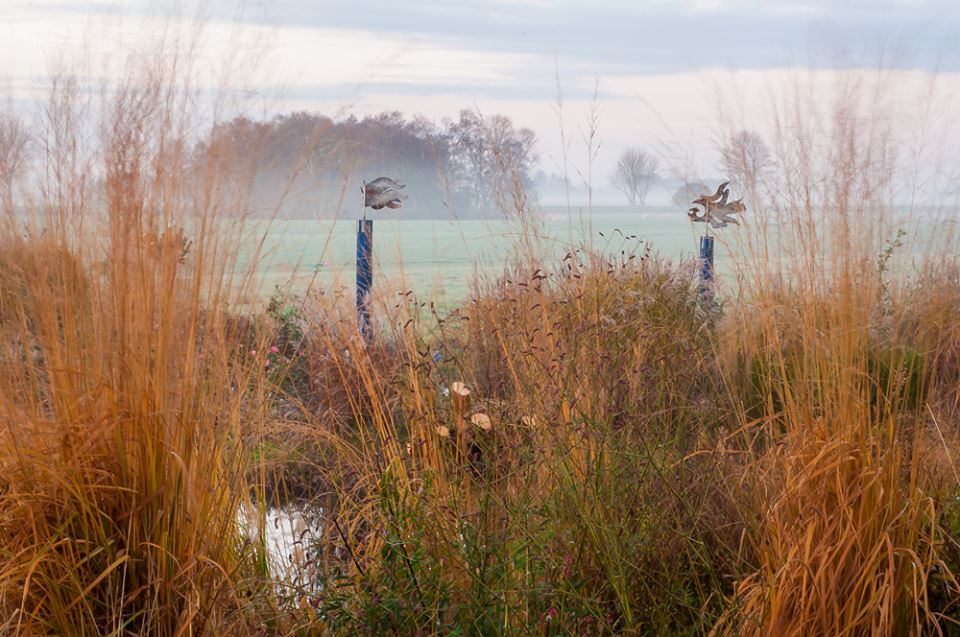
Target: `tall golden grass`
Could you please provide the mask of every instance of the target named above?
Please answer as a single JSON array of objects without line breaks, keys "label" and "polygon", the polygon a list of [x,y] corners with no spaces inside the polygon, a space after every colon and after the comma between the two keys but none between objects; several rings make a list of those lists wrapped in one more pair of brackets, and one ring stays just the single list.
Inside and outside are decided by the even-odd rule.
[{"label": "tall golden grass", "polygon": [[137,59],[125,80],[91,99],[72,77],[55,77],[44,117],[30,128],[32,160],[16,184],[23,189],[6,199],[0,257],[0,340],[3,344],[0,367],[0,476],[0,615],[9,634],[156,634],[243,633],[249,625],[242,596],[258,567],[257,556],[238,528],[238,508],[246,499],[246,456],[265,420],[262,372],[245,352],[257,345],[227,318],[239,309],[253,280],[234,271],[245,204],[242,187],[222,155],[195,156],[191,139],[196,93],[182,82],[174,60],[159,56]]},{"label": "tall golden grass", "polygon": [[[261,241],[243,228],[257,158],[221,146],[196,153],[193,94],[169,62],[152,60],[89,106],[71,78],[56,79],[43,122],[36,124],[33,163],[5,162],[0,274],[0,630],[20,635],[378,634],[644,634],[889,635],[945,633],[955,624],[958,510],[956,468],[960,279],[949,256],[928,248],[911,268],[901,265],[893,220],[894,140],[881,106],[856,90],[820,110],[782,109],[775,123],[778,174],[750,196],[756,221],[744,228],[742,256],[717,305],[698,299],[691,263],[672,263],[651,251],[631,254],[580,246],[556,263],[542,257],[531,203],[517,178],[495,192],[522,230],[514,261],[498,276],[475,281],[470,300],[446,315],[409,293],[379,307],[375,341],[360,339],[346,309],[318,294],[286,309],[281,299],[262,313],[247,302],[256,285],[256,270],[239,271],[238,255]],[[266,508],[297,497],[321,527],[288,581],[275,582],[265,548]],[[262,355],[272,343],[282,364],[265,369]]]}]

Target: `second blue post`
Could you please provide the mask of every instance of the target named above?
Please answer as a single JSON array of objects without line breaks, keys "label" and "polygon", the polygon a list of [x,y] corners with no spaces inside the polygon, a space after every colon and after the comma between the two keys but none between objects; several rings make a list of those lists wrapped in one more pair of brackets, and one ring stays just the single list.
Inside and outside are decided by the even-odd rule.
[{"label": "second blue post", "polygon": [[698,289],[699,296],[707,301],[712,300],[713,292],[714,260],[714,237],[707,235],[701,236],[700,247],[700,283]]},{"label": "second blue post", "polygon": [[358,329],[363,337],[369,338],[371,334],[371,325],[369,305],[369,298],[372,285],[373,274],[372,259],[373,220],[363,219],[358,221],[356,275],[356,298]]}]

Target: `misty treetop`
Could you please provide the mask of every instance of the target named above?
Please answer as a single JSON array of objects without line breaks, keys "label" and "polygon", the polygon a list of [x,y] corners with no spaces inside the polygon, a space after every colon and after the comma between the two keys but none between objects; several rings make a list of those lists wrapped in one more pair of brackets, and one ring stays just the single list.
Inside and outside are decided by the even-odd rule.
[{"label": "misty treetop", "polygon": [[659,163],[654,156],[638,148],[632,147],[624,150],[617,162],[612,179],[612,185],[623,192],[631,206],[643,205],[649,191],[659,178]]},{"label": "misty treetop", "polygon": [[338,119],[316,113],[297,112],[258,122],[242,116],[214,127],[208,139],[198,146],[198,153],[217,153],[242,167],[239,173],[254,182],[256,214],[272,215],[279,195],[283,200],[279,215],[292,218],[327,217],[356,217],[361,211],[360,183],[385,173],[406,182],[409,199],[404,207],[404,216],[435,218],[495,213],[516,189],[531,191],[536,141],[535,135],[530,129],[516,127],[510,118],[502,115],[486,116],[464,109],[455,120],[449,118],[438,124],[420,116],[409,118],[396,111],[358,118],[354,116]]},{"label": "misty treetop", "polygon": [[719,147],[722,169],[734,188],[741,191],[746,191],[749,196],[755,194],[766,178],[776,166],[774,156],[768,145],[762,137],[754,132],[746,130],[740,130],[728,136]]}]

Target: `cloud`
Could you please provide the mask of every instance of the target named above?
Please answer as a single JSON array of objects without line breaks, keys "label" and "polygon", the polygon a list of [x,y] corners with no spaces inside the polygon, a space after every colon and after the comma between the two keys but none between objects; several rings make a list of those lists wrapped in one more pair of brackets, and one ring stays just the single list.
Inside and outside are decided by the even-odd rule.
[{"label": "cloud", "polygon": [[[300,108],[335,113],[348,104],[361,114],[393,109],[440,119],[474,106],[488,113],[503,112],[538,132],[545,167],[562,154],[553,106],[557,64],[566,101],[567,140],[574,139],[574,163],[582,163],[577,125],[586,121],[594,78],[600,78],[603,150],[598,171],[603,173],[624,145],[638,144],[653,148],[691,146],[694,153],[712,145],[724,111],[743,121],[761,121],[771,93],[798,72],[813,70],[828,78],[834,69],[869,68],[881,62],[929,77],[934,68],[948,77],[951,88],[957,89],[960,60],[950,37],[960,30],[960,16],[951,2],[836,0],[665,0],[642,2],[588,2],[581,0],[428,0],[403,4],[385,0],[326,1],[304,0],[250,0],[239,19],[244,44],[263,64],[264,74],[242,78],[254,89],[282,86],[287,102],[268,105],[273,112]],[[0,6],[0,53],[7,62],[3,73],[35,94],[52,61],[88,45],[103,64],[91,66],[100,74],[116,73],[121,59],[169,19],[169,5],[141,0],[87,2],[83,0],[9,0]],[[238,47],[237,4],[231,0],[209,0],[205,15],[209,18],[200,49],[204,69],[214,69],[219,59],[232,56]],[[206,79],[214,87],[217,81],[211,70]]]},{"label": "cloud", "polygon": [[[598,73],[641,70],[666,73],[721,65],[731,68],[771,68],[797,62],[829,67],[845,62],[830,53],[846,54],[854,66],[878,52],[878,42],[907,42],[900,63],[911,68],[930,64],[928,44],[946,40],[960,28],[958,13],[948,2],[830,2],[815,0],[789,2],[751,1],[730,2],[693,0],[674,2],[490,2],[486,0],[429,1],[400,4],[386,0],[317,3],[306,0],[289,0],[264,10],[277,24],[330,29],[358,29],[387,36],[417,38],[461,49],[557,56],[569,63],[589,65]],[[808,47],[832,40],[836,43],[828,55],[815,55]],[[955,69],[960,56],[947,61]]]},{"label": "cloud", "polygon": [[[559,57],[568,64],[589,66],[595,74],[636,71],[669,73],[706,67],[769,68],[797,63],[821,67],[870,63],[884,45],[897,51],[897,63],[905,67],[960,69],[960,55],[940,56],[960,26],[960,15],[953,0],[852,0],[845,3],[827,0],[796,0],[784,2],[765,0],[670,0],[601,2],[581,0],[424,0],[398,3],[393,0],[363,0],[343,1],[289,0],[268,3],[246,5],[242,20],[284,27],[362,32],[390,41],[400,39],[450,49]],[[119,3],[60,0],[41,3],[40,7],[87,12],[114,12]],[[235,19],[238,5],[232,0],[211,0],[209,15],[227,20]],[[130,13],[156,12],[155,4],[140,0],[129,0],[121,5]]]}]

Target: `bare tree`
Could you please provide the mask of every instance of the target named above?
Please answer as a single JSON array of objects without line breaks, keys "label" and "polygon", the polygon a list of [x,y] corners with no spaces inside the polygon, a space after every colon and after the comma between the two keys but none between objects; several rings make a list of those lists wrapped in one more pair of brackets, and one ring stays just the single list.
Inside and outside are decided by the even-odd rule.
[{"label": "bare tree", "polygon": [[10,115],[0,114],[0,203],[9,211],[13,204],[13,192],[15,181],[24,167],[27,157],[30,141],[30,136],[20,120]]},{"label": "bare tree", "polygon": [[508,200],[532,187],[531,175],[536,158],[535,149],[536,137],[532,130],[525,128],[516,128],[510,118],[502,115],[484,116],[473,110],[462,110],[458,120],[446,122],[446,135],[451,151],[450,162],[453,174],[475,209],[481,210],[492,202],[502,209]]},{"label": "bare tree", "polygon": [[628,148],[622,154],[617,163],[612,180],[613,185],[624,193],[627,197],[631,206],[642,205],[650,189],[658,178],[659,167],[656,158],[637,148]]},{"label": "bare tree", "polygon": [[758,185],[763,182],[764,176],[774,167],[774,161],[768,146],[758,134],[746,130],[742,130],[729,137],[720,149],[721,161],[725,176],[734,186],[738,190],[744,190],[749,193],[756,193]]}]

